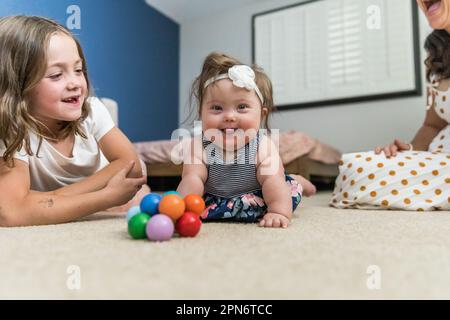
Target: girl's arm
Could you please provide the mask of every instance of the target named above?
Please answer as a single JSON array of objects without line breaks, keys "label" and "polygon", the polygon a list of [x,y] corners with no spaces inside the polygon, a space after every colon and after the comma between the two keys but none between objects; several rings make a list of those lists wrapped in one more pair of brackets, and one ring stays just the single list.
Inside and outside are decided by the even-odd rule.
[{"label": "girl's arm", "polygon": [[177,190],[183,197],[189,194],[195,194],[203,196],[204,192],[204,185],[206,181],[207,177],[207,170],[205,165],[202,159],[203,157],[203,148],[201,143],[201,139],[197,138],[193,138],[189,143],[184,143],[183,154],[183,166],[182,179],[178,186]]},{"label": "girl's arm", "polygon": [[262,187],[263,197],[268,207],[267,213],[263,218],[260,223],[261,226],[272,227],[287,227],[292,215],[292,201],[289,188],[285,182],[284,169],[278,150],[272,140],[265,136],[261,141],[258,150],[258,157],[257,178]]},{"label": "girl's arm", "polygon": [[123,204],[130,200],[145,182],[145,178],[126,178],[135,163],[131,162],[114,176],[110,180],[105,187],[99,190],[71,196],[61,195],[54,192],[42,192],[30,191],[30,186],[29,167],[25,162],[15,159],[15,166],[12,168],[7,167],[3,159],[0,159],[0,209],[0,226],[17,226],[51,224],[68,222],[111,207]]},{"label": "girl's arm", "polygon": [[119,128],[114,127],[100,139],[99,146],[103,153],[110,163],[108,165],[91,176],[79,182],[66,186],[54,191],[54,195],[63,195],[67,196],[72,195],[77,195],[97,191],[105,187],[110,178],[119,172],[125,165],[133,160],[135,164],[129,174],[129,177],[134,178],[142,177],[142,172],[141,163],[137,154],[132,144]]}]

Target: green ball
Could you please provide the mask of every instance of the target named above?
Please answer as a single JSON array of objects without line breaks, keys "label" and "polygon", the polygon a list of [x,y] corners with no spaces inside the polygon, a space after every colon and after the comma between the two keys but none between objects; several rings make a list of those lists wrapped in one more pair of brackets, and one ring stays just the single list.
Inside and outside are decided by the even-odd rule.
[{"label": "green ball", "polygon": [[144,213],[139,213],[134,216],[129,220],[128,225],[128,232],[132,238],[137,239],[141,239],[146,238],[146,225],[150,217],[148,214]]}]

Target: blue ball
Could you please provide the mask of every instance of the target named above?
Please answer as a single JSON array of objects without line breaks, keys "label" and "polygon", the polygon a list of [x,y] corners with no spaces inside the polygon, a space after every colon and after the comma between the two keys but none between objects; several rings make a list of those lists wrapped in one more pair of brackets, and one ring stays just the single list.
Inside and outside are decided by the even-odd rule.
[{"label": "blue ball", "polygon": [[141,212],[143,212],[151,215],[151,216],[159,213],[158,210],[158,206],[160,201],[162,197],[158,194],[154,193],[151,193],[147,195],[141,200],[140,206]]},{"label": "blue ball", "polygon": [[139,213],[141,213],[141,210],[139,206],[135,206],[131,207],[127,212],[126,217],[127,222],[131,220],[130,219],[134,216]]},{"label": "blue ball", "polygon": [[168,191],[163,194],[162,197],[166,196],[170,194],[174,194],[180,196],[178,197],[183,198],[179,192],[175,191],[171,190],[173,191]]}]

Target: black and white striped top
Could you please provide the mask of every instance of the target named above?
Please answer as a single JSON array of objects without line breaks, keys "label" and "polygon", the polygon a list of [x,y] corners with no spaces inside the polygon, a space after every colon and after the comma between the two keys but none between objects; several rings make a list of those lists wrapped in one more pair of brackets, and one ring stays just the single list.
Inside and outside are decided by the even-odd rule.
[{"label": "black and white striped top", "polygon": [[262,136],[259,134],[244,146],[237,150],[234,161],[226,163],[224,159],[223,150],[210,141],[203,138],[203,147],[206,152],[206,164],[208,175],[205,185],[205,192],[214,195],[226,198],[231,198],[256,191],[261,190],[261,186],[257,179],[256,172],[257,172],[256,159],[259,142]]}]

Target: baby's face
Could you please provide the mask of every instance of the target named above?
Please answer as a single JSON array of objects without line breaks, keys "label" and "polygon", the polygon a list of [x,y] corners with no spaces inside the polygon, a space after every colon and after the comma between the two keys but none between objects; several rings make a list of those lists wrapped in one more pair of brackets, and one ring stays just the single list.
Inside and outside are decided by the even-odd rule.
[{"label": "baby's face", "polygon": [[240,148],[246,143],[255,137],[260,127],[262,117],[267,114],[266,108],[262,108],[261,103],[255,91],[237,87],[228,79],[223,79],[213,83],[206,88],[205,94],[201,108],[201,113],[202,129],[206,138],[211,141],[227,150]]},{"label": "baby's face", "polygon": [[61,34],[56,34],[51,36],[47,51],[47,68],[44,76],[37,85],[31,90],[29,99],[30,103],[31,113],[46,125],[52,130],[57,130],[58,124],[62,121],[74,121],[81,117],[82,107],[87,91],[87,83],[83,71],[82,61],[79,55],[75,41],[67,35]]},{"label": "baby's face", "polygon": [[430,26],[434,29],[445,29],[449,32],[450,24],[450,0],[416,0],[419,7],[422,10],[426,17]]}]

